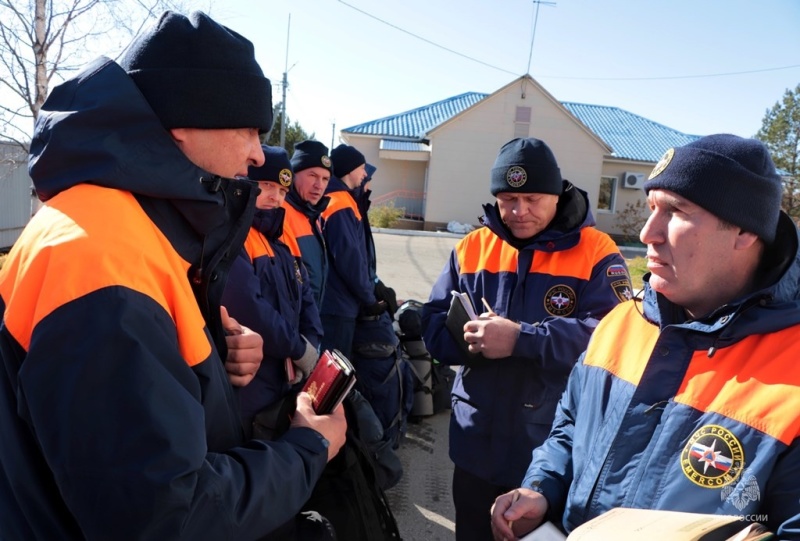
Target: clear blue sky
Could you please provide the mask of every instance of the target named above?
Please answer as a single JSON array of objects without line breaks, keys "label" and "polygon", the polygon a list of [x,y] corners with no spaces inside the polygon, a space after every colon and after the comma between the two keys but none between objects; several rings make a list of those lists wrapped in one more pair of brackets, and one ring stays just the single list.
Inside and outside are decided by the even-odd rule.
[{"label": "clear blue sky", "polygon": [[[673,0],[668,2],[643,0],[556,0],[536,6],[532,0],[405,0],[398,2],[359,0],[226,0],[215,3],[210,11],[215,18],[254,41],[259,62],[273,82],[276,101],[282,97],[280,83],[288,61],[287,115],[326,144],[331,143],[332,123],[339,129],[404,111],[470,91],[491,93],[528,71],[557,100],[619,107],[686,133],[702,135],[722,131],[750,137],[759,129],[766,110],[800,83],[800,0]],[[532,56],[530,44],[535,21]]]}]

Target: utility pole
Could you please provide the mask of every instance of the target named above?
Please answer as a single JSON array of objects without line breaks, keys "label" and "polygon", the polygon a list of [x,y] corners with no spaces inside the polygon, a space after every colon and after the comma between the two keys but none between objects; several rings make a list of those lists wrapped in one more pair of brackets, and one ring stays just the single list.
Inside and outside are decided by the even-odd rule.
[{"label": "utility pole", "polygon": [[283,74],[282,85],[281,119],[280,134],[280,146],[285,148],[285,137],[286,115],[286,96],[288,84],[288,59],[289,37],[291,14],[289,14],[287,29],[287,44],[286,49],[285,70]]},{"label": "utility pole", "polygon": [[336,125],[335,121],[336,120],[332,121],[332,128],[331,143],[330,148],[332,151],[334,147],[335,137],[335,125]]}]

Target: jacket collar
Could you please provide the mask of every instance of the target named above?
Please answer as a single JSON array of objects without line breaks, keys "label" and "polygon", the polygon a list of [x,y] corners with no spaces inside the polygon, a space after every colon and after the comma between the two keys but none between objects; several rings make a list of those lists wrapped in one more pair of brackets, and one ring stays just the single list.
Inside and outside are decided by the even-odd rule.
[{"label": "jacket collar", "polygon": [[324,195],[316,205],[314,205],[302,199],[293,185],[286,197],[286,202],[310,219],[313,220],[319,217],[321,214],[327,207],[330,201],[330,196]]}]

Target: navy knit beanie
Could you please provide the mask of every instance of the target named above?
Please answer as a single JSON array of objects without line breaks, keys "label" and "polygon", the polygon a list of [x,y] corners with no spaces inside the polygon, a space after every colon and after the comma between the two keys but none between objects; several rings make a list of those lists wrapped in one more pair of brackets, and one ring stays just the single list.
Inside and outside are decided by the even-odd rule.
[{"label": "navy knit beanie", "polygon": [[561,195],[563,184],[559,167],[551,150],[543,141],[533,138],[516,138],[502,146],[491,171],[490,192],[494,196],[501,192],[538,193]]},{"label": "navy knit beanie", "polygon": [[344,144],[339,144],[331,153],[331,158],[333,162],[333,171],[336,177],[341,179],[361,165],[366,163],[364,155],[354,147]]},{"label": "navy knit beanie", "polygon": [[264,75],[256,60],[252,43],[237,33],[219,24],[202,12],[194,12],[189,17],[167,10],[162,15],[156,25],[133,40],[118,63],[131,77],[163,124],[164,128],[202,128],[213,129],[236,128],[256,128],[263,133],[271,129],[273,117],[270,81]]},{"label": "navy knit beanie", "polygon": [[283,186],[288,188],[292,185],[293,174],[287,151],[282,147],[262,145],[265,158],[264,164],[260,167],[250,166],[248,170],[248,178],[253,181],[267,181],[276,182]]},{"label": "navy knit beanie", "polygon": [[328,149],[323,143],[313,140],[305,140],[294,145],[294,152],[291,161],[292,168],[295,174],[305,169],[316,167],[322,167],[332,173],[332,163],[331,159],[328,155]]},{"label": "navy knit beanie", "polygon": [[340,178],[351,172],[360,165],[364,165],[368,162],[362,153],[355,147],[342,143],[331,152],[331,158],[333,161],[333,174]]},{"label": "navy knit beanie", "polygon": [[759,141],[728,134],[718,134],[703,137],[682,147],[671,148],[664,154],[651,173],[644,185],[645,192],[655,189],[664,189],[679,194],[725,221],[757,235],[769,244],[774,240],[781,208],[782,184],[766,146]]}]

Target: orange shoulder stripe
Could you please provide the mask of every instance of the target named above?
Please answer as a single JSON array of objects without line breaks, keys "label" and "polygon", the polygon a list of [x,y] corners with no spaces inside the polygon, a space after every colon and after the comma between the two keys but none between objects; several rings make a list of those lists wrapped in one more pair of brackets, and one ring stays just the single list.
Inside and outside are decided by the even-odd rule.
[{"label": "orange shoulder stripe", "polygon": [[[696,351],[693,355],[681,386],[674,399],[676,403],[683,404],[703,412],[714,412],[754,428],[788,445],[800,434],[800,366],[796,361],[800,354],[800,331],[794,327],[773,333],[750,336],[730,347],[719,349],[710,359],[706,350]],[[658,329],[638,314],[630,313],[636,310],[635,301],[620,304],[602,319],[592,335],[584,361],[585,365],[601,368],[634,385],[638,385],[658,337]]]},{"label": "orange shoulder stripe", "polygon": [[265,256],[274,257],[274,251],[268,240],[257,230],[251,227],[244,244],[244,248],[249,257],[251,262],[256,258]]},{"label": "orange shoulder stripe", "polygon": [[283,228],[285,234],[288,230],[295,237],[314,235],[308,217],[287,203],[284,203],[285,212]]},{"label": "orange shoulder stripe", "polygon": [[493,273],[506,272],[516,272],[518,260],[518,251],[498,237],[487,227],[482,227],[468,234],[457,243],[455,247],[461,273],[472,274],[482,271]]},{"label": "orange shoulder stripe", "polygon": [[37,324],[59,307],[73,300],[107,287],[125,287],[153,298],[175,321],[181,354],[190,366],[198,364],[210,356],[212,349],[205,332],[205,324],[187,278],[190,265],[178,255],[168,240],[150,220],[130,193],[91,185],[84,184],[71,188],[51,199],[33,218],[10,255],[0,281],[0,293],[6,301],[5,323],[11,333],[24,349],[29,349],[32,332]]},{"label": "orange shoulder stripe", "polygon": [[287,245],[292,255],[297,258],[301,257],[301,251],[297,239],[302,236],[306,236],[313,235],[310,223],[307,218],[288,203],[284,203],[283,208],[285,208],[285,214],[283,226],[283,233],[279,239]]},{"label": "orange shoulder stripe", "polygon": [[797,361],[800,356],[800,331],[795,326],[774,333],[750,336],[730,347],[718,349],[714,356],[709,358],[706,351],[698,351],[693,356],[687,373],[675,400],[701,411],[715,412],[755,428],[788,445],[800,434],[800,365]]},{"label": "orange shoulder stripe", "polygon": [[595,265],[606,256],[619,253],[619,249],[609,236],[591,227],[580,229],[581,238],[578,245],[570,249],[545,254],[549,257],[542,257],[543,253],[539,252],[534,256],[530,272],[559,276],[567,276],[585,280],[590,278]]},{"label": "orange shoulder stripe", "polygon": [[652,352],[659,335],[658,327],[650,323],[637,312],[637,300],[632,302],[625,302],[618,305],[601,320],[591,337],[584,360],[585,365],[601,368],[634,385],[638,385],[650,354]]},{"label": "orange shoulder stripe", "polygon": [[[619,253],[619,249],[609,237],[593,228],[583,228],[580,232],[581,238],[580,243],[571,249],[555,252],[536,252],[529,272],[560,276],[567,276],[585,280],[590,279],[593,268],[600,260],[609,255]],[[456,246],[461,272],[469,274],[485,270],[492,273],[507,272],[517,272],[518,264],[518,251],[495,235],[485,226],[464,237]]]},{"label": "orange shoulder stripe", "polygon": [[345,191],[338,191],[328,194],[331,200],[322,214],[323,219],[327,219],[340,210],[351,209],[359,221],[362,219],[360,212],[355,201],[349,193]]}]

